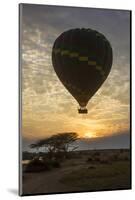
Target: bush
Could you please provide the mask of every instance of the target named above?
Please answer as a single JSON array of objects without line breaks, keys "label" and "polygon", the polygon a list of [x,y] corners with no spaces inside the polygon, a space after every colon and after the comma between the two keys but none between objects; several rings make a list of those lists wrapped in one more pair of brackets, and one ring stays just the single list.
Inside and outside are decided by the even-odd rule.
[{"label": "bush", "polygon": [[40,160],[36,158],[36,159],[31,160],[27,165],[25,169],[25,172],[38,172],[50,170],[51,168],[49,164],[44,162],[45,161]]},{"label": "bush", "polygon": [[130,156],[124,153],[122,153],[121,155],[120,153],[119,160],[124,161],[129,161],[130,160]]},{"label": "bush", "polygon": [[111,164],[111,162],[109,158],[102,158],[101,160],[100,158],[100,163],[103,164]]},{"label": "bush", "polygon": [[100,152],[97,151],[93,153],[93,156],[99,157],[100,156]]},{"label": "bush", "polygon": [[49,163],[53,166],[52,167],[56,168],[60,168],[61,166],[60,162],[56,160],[52,161]]},{"label": "bush", "polygon": [[100,162],[101,160],[102,159],[98,156],[95,156],[93,160],[95,162]]},{"label": "bush", "polygon": [[53,168],[60,168],[61,166],[60,162],[58,160],[54,160],[42,158],[43,159],[36,158],[32,160],[26,165],[24,172],[25,171],[26,172],[38,172],[51,170]]},{"label": "bush", "polygon": [[55,158],[58,162],[58,160],[61,161],[63,160],[65,156],[63,152],[56,152],[55,154]]},{"label": "bush", "polygon": [[92,157],[87,157],[89,158],[85,161],[88,162],[92,162],[93,161]]},{"label": "bush", "polygon": [[95,163],[100,162],[100,157],[98,156],[93,157],[95,156],[91,157],[90,157],[85,161],[87,162],[91,162]]},{"label": "bush", "polygon": [[119,161],[119,155],[118,154],[114,154],[110,157],[111,161]]},{"label": "bush", "polygon": [[96,169],[96,166],[89,166],[88,169]]}]

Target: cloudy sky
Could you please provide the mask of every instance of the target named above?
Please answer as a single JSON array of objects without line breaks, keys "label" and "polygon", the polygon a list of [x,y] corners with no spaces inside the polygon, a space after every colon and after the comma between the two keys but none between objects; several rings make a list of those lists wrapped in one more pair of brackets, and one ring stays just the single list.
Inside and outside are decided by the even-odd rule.
[{"label": "cloudy sky", "polygon": [[[121,141],[129,138],[130,126],[129,118],[130,112],[130,46],[130,11],[111,10],[67,7],[33,5],[23,4],[21,7],[21,47],[22,53],[21,57],[22,77],[22,133],[24,141],[31,141],[49,136],[56,133],[76,131],[81,137],[96,138],[108,137],[121,136]],[[104,34],[111,43],[113,50],[113,65],[109,76],[102,86],[89,102],[87,107],[89,111],[87,115],[80,115],[77,110],[78,105],[74,98],[67,91],[59,80],[54,71],[51,58],[52,47],[55,40],[62,32],[73,28],[89,28],[94,29]]]}]

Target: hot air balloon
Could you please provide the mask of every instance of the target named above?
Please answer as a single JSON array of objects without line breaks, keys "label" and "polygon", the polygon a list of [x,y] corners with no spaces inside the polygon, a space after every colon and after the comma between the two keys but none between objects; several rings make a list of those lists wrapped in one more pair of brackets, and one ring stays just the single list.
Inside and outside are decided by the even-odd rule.
[{"label": "hot air balloon", "polygon": [[58,77],[63,84],[70,93],[76,100],[80,106],[78,110],[79,113],[86,113],[88,112],[86,108],[88,102],[91,98],[101,86],[106,79],[111,69],[112,63],[112,49],[110,43],[104,35],[95,30],[82,28],[73,29],[63,32],[55,41],[52,50],[52,63],[55,71]]}]

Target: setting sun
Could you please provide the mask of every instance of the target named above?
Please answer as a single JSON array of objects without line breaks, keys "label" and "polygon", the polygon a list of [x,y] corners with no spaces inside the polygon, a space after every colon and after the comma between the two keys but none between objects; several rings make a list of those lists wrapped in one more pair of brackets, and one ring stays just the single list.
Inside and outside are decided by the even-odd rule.
[{"label": "setting sun", "polygon": [[84,138],[93,138],[97,137],[95,133],[93,132],[88,132],[84,134]]}]

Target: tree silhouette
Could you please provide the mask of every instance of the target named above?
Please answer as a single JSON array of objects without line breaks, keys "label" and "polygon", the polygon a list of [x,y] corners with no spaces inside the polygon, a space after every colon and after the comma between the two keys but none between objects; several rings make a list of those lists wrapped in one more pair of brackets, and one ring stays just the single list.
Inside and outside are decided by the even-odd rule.
[{"label": "tree silhouette", "polygon": [[34,144],[30,144],[30,148],[38,149],[36,150],[38,151],[40,147],[39,146],[37,143],[32,143]]},{"label": "tree silhouette", "polygon": [[37,143],[33,144],[30,145],[31,148],[38,148],[43,147],[46,149],[44,150],[48,152],[50,158],[52,158],[57,152],[57,154],[62,153],[67,157],[67,152],[69,151],[69,147],[72,152],[74,150],[78,147],[72,146],[72,143],[76,141],[78,138],[78,134],[74,132],[68,132],[66,133],[59,133],[48,138],[47,138],[37,141]]}]

